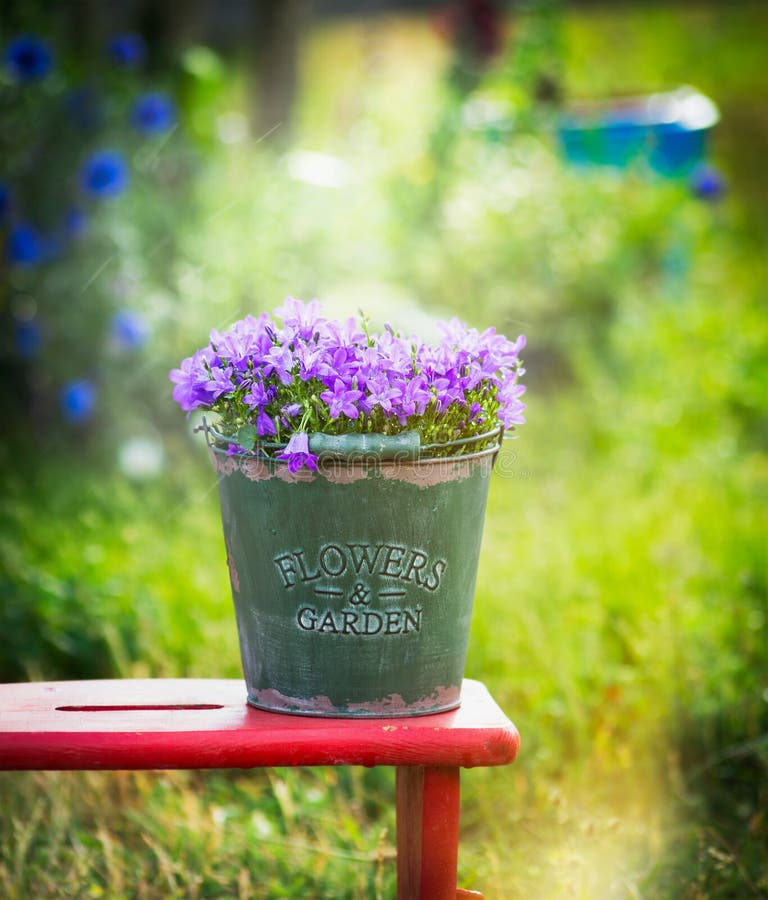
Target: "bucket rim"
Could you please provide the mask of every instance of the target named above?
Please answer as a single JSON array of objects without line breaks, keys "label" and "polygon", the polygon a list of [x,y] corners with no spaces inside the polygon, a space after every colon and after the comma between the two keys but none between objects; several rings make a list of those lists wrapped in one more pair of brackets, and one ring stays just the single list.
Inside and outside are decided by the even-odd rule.
[{"label": "bucket rim", "polygon": [[[468,460],[497,454],[506,435],[502,424],[488,431],[447,441],[421,444],[418,433],[414,431],[402,432],[396,435],[387,435],[379,433],[349,433],[342,435],[330,435],[312,432],[308,434],[310,451],[318,455],[320,463],[337,462],[377,465],[393,464],[406,465],[423,465]],[[204,417],[201,425],[194,431],[203,431],[210,450],[218,456],[247,460],[260,460],[271,463],[287,465],[287,460],[278,458],[277,454],[287,447],[288,442],[258,441],[252,451],[234,452],[221,446],[222,441],[233,445],[237,438],[219,433]],[[334,449],[332,442],[335,437],[343,440],[346,449]],[[468,448],[469,452],[449,452],[462,447]],[[487,444],[478,450],[472,449],[472,445]],[[322,439],[313,449],[313,443],[316,438]],[[450,451],[440,454],[441,449]]]}]

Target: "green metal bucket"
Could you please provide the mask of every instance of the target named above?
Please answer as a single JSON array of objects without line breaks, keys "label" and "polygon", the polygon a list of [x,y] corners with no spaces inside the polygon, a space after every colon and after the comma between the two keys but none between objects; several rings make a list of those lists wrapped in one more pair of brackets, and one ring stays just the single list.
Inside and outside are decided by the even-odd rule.
[{"label": "green metal bucket", "polygon": [[389,453],[369,436],[362,453],[348,455],[345,444],[324,448],[317,473],[304,468],[292,474],[284,462],[266,457],[228,454],[214,444],[210,445],[217,473],[226,547],[249,704],[265,709],[315,716],[364,717],[412,716],[447,710],[459,705],[490,475],[500,440],[499,434],[481,450],[447,458],[418,459],[406,446]]}]

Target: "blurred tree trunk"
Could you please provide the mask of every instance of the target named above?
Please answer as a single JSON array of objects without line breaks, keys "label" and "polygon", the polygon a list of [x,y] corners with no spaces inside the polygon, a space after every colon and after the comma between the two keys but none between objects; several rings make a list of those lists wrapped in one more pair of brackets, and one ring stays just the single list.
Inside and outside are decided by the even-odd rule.
[{"label": "blurred tree trunk", "polygon": [[80,0],[80,2],[71,2],[59,7],[59,13],[63,15],[66,40],[75,57],[85,69],[104,51],[104,44],[109,28],[108,10],[97,0]]},{"label": "blurred tree trunk", "polygon": [[300,40],[308,10],[307,0],[250,0],[249,33],[246,43],[247,63],[249,71],[249,104],[251,128],[254,137],[259,138],[274,130],[274,140],[284,143],[289,139],[291,114],[298,86],[298,64]]},{"label": "blurred tree trunk", "polygon": [[150,71],[163,71],[174,64],[184,49],[204,39],[209,6],[208,0],[185,0],[184,4],[171,0],[142,0],[136,17],[139,30],[147,41],[149,52],[148,62]]}]

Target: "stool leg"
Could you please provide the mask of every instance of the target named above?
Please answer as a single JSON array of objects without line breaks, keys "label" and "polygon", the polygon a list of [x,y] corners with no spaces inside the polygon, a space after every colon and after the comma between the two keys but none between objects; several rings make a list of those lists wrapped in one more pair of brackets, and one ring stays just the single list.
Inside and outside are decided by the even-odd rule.
[{"label": "stool leg", "polygon": [[397,767],[397,842],[398,900],[454,900],[456,893],[460,799],[460,769],[451,767]]}]

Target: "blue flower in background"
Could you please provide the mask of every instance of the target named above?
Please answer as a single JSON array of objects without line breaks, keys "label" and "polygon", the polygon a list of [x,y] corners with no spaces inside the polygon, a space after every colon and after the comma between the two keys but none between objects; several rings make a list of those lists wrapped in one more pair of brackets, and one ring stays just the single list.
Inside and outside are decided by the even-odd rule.
[{"label": "blue flower in background", "polygon": [[82,85],[71,90],[66,99],[67,108],[73,123],[79,128],[85,131],[95,131],[103,124],[104,112],[102,100],[98,92],[91,85]]},{"label": "blue flower in background", "polygon": [[12,227],[7,238],[6,251],[8,260],[13,264],[24,267],[31,267],[42,261],[46,253],[45,241],[40,232],[34,227],[27,223],[19,223]]},{"label": "blue flower in background", "polygon": [[721,198],[726,189],[725,177],[713,166],[706,163],[697,167],[690,176],[689,184],[694,195],[700,199],[708,201],[715,201]]},{"label": "blue flower in background", "polygon": [[130,310],[121,310],[114,315],[112,322],[112,337],[115,344],[119,349],[130,351],[140,349],[148,339],[149,329],[145,319],[140,314]]},{"label": "blue flower in background", "polygon": [[86,160],[81,170],[81,186],[85,194],[95,198],[102,198],[118,196],[126,187],[129,179],[128,167],[123,157],[118,151],[96,151]]},{"label": "blue flower in background", "polygon": [[21,358],[29,360],[38,356],[42,341],[42,337],[40,329],[34,319],[17,319],[14,325],[14,333],[15,345],[17,353]]},{"label": "blue flower in background", "polygon": [[84,234],[87,228],[87,217],[84,211],[78,207],[68,207],[64,215],[63,224],[63,231],[66,238],[70,240],[77,240]]},{"label": "blue flower in background", "polygon": [[170,129],[176,123],[177,117],[176,108],[173,102],[167,94],[159,92],[145,94],[138,98],[133,108],[132,121],[135,128],[144,135],[160,134]]},{"label": "blue flower in background", "polygon": [[85,379],[68,382],[62,389],[60,398],[62,411],[66,419],[73,424],[82,424],[88,421],[91,417],[95,408],[96,398],[96,391],[94,385],[89,381]]},{"label": "blue flower in background", "polygon": [[108,44],[108,52],[111,59],[119,65],[128,68],[136,68],[142,65],[146,56],[146,46],[142,36],[129,33],[114,37]]},{"label": "blue flower in background", "polygon": [[10,188],[4,183],[0,181],[0,224],[6,219],[11,207],[11,197],[12,197]]},{"label": "blue flower in background", "polygon": [[43,237],[43,261],[47,262],[56,259],[61,255],[62,249],[62,239],[60,235],[53,233]]},{"label": "blue flower in background", "polygon": [[13,39],[7,48],[5,56],[5,66],[15,81],[28,82],[42,79],[51,69],[53,65],[53,57],[47,44],[39,38],[33,35],[20,35]]}]

